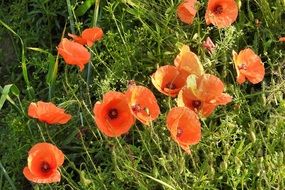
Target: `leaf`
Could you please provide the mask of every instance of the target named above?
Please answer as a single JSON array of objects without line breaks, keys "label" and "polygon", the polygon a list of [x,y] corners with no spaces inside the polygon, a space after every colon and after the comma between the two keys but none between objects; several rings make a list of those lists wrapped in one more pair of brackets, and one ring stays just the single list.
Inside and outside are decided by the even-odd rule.
[{"label": "leaf", "polygon": [[8,84],[10,85],[5,85],[3,89],[1,86],[0,90],[1,94],[2,94],[0,100],[0,110],[1,110],[6,100],[8,100],[11,104],[15,105],[15,102],[10,98],[9,94],[12,94],[18,97],[19,97],[20,92],[18,88],[13,84]]},{"label": "leaf", "polygon": [[48,73],[46,77],[46,80],[47,84],[52,85],[56,79],[57,75],[57,69],[58,71],[57,65],[57,61],[59,60],[55,59],[55,57],[51,54],[48,55],[49,66]]},{"label": "leaf", "polygon": [[77,17],[80,16],[84,15],[90,8],[95,2],[97,0],[87,0],[75,10],[75,14]]}]

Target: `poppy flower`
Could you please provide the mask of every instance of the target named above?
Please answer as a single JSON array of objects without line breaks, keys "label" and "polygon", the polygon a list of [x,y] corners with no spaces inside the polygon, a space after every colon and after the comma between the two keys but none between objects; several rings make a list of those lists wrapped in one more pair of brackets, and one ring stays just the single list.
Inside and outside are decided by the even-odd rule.
[{"label": "poppy flower", "polygon": [[40,121],[50,124],[64,124],[68,122],[71,118],[71,116],[70,114],[66,114],[63,109],[56,107],[57,106],[50,102],[48,102],[38,101],[37,103],[31,102],[28,108],[28,114],[30,117],[38,119]]},{"label": "poppy flower", "polygon": [[195,3],[196,5],[197,0],[185,0],[181,2],[177,8],[177,14],[180,20],[185,23],[188,24],[192,24],[197,11],[195,8]]},{"label": "poppy flower", "polygon": [[68,34],[68,36],[72,37],[74,41],[81,44],[82,45],[89,45],[87,46],[92,47],[95,42],[101,40],[103,36],[103,30],[101,28],[97,27],[92,27],[94,28],[88,28],[84,30],[83,31],[81,35],[82,36],[78,36],[73,34]]},{"label": "poppy flower", "polygon": [[174,61],[174,65],[177,67],[180,72],[187,76],[191,74],[194,74],[198,76],[204,73],[204,70],[202,65],[198,57],[195,53],[191,52],[189,46],[185,45],[183,45],[180,50],[180,52],[176,57]]},{"label": "poppy flower", "polygon": [[225,105],[232,101],[232,97],[225,93],[223,93],[224,89],[224,85],[222,81],[217,77],[209,74],[205,74],[198,77],[194,75],[190,75],[187,79],[187,84],[180,92],[178,96],[177,102],[178,106],[185,106],[189,108],[199,114],[203,117],[208,117],[214,110],[218,105]]},{"label": "poppy flower", "polygon": [[279,42],[285,42],[285,37],[280,37],[279,40]]},{"label": "poppy flower", "polygon": [[27,166],[23,169],[23,173],[26,178],[30,181],[31,181],[35,183],[48,183],[59,182],[61,178],[61,175],[58,169],[63,163],[64,161],[64,155],[61,150],[59,150],[56,146],[49,143],[38,143],[31,148],[28,154],[28,166]]},{"label": "poppy flower", "polygon": [[151,79],[153,84],[157,89],[159,91],[164,94],[168,96],[174,97],[177,96],[177,95],[186,82],[186,78],[187,76],[180,72],[177,67],[170,65],[164,65],[166,66],[159,67],[156,71],[156,72],[152,74]]},{"label": "poppy flower", "polygon": [[250,81],[251,83],[256,84],[262,81],[264,77],[265,73],[265,69],[263,64],[259,56],[255,54],[253,50],[249,48],[247,48],[239,52],[239,54],[237,54],[234,50],[233,53],[233,59],[237,73],[237,82],[240,84],[244,83],[246,79]]},{"label": "poppy flower", "polygon": [[224,28],[228,27],[237,19],[238,13],[238,6],[235,0],[209,0],[208,3],[205,16],[206,23],[207,25],[212,24],[218,27],[219,28]]},{"label": "poppy flower", "polygon": [[188,108],[186,107],[176,107],[171,109],[169,113],[167,115],[166,121],[168,130],[169,130],[174,141],[178,143],[181,147],[183,149],[189,154],[191,153],[190,148],[189,150],[189,145],[194,145],[198,143],[201,139],[201,125],[199,120],[197,114]]},{"label": "poppy flower", "polygon": [[84,65],[88,63],[91,57],[91,55],[85,47],[77,42],[71,41],[65,38],[64,37],[57,48],[59,55],[61,55],[66,63],[71,65],[75,65],[79,67],[81,72],[84,68]]},{"label": "poppy flower", "polygon": [[216,46],[213,42],[210,37],[207,37],[205,41],[203,42],[203,46],[207,51],[208,49],[208,53],[213,53],[213,52],[216,47]]},{"label": "poppy flower", "polygon": [[117,137],[123,134],[128,132],[132,125],[134,124],[135,120],[129,107],[126,95],[122,94],[124,93],[111,91],[106,93],[103,97],[103,99],[102,103],[97,101],[94,107],[93,112],[95,116],[95,121],[100,131],[107,136],[112,137]]},{"label": "poppy flower", "polygon": [[144,124],[149,125],[150,122],[154,120],[158,117],[160,113],[160,109],[157,103],[157,101],[153,93],[147,88],[143,86],[130,85],[128,89],[125,93],[126,96],[129,104],[129,106],[134,116]]}]

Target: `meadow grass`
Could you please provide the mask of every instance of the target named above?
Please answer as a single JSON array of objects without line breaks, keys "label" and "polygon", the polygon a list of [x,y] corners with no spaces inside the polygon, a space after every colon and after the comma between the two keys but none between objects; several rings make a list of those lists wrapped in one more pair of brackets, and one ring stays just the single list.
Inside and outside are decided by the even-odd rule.
[{"label": "meadow grass", "polygon": [[[148,1],[128,0],[100,1],[99,6],[84,6],[78,1],[46,1],[24,0],[11,3],[1,1],[0,16],[0,42],[11,41],[10,46],[0,45],[0,82],[2,95],[6,84],[16,85],[5,96],[5,103],[0,111],[0,189],[119,189],[156,189],[285,189],[285,101],[284,96],[285,82],[284,78],[285,70],[285,44],[277,41],[279,37],[284,36],[285,12],[285,2],[281,0],[241,0],[238,20],[229,28],[219,30],[213,26],[206,26],[204,18],[207,1],[200,1],[199,11],[192,25],[185,25],[177,19],[176,10],[179,0],[152,0]],[[158,92],[151,83],[150,76],[160,66],[173,63],[174,58],[179,53],[178,44],[187,44],[199,57],[207,73],[213,74],[221,78],[225,85],[227,93],[233,96],[232,103],[218,108],[210,117],[202,120],[202,139],[200,143],[191,147],[192,154],[188,155],[172,140],[166,127],[165,118],[170,108],[176,106],[175,99],[167,97]],[[110,90],[125,91],[129,80],[135,80],[137,84],[145,85],[153,91],[158,100],[162,115],[147,128],[137,121],[128,134],[118,138],[109,138],[100,133],[94,122],[92,110],[95,102],[101,100],[103,94]],[[65,153],[65,162],[61,169],[62,179],[60,183],[46,185],[29,183],[21,173],[27,162],[27,152],[35,144],[44,140],[57,145]],[[77,34],[83,29],[95,25],[102,27],[104,31],[103,40],[92,46],[92,62],[80,73],[78,68],[66,65],[62,59],[57,57],[56,47],[62,36],[74,30]],[[236,75],[231,54],[233,50],[238,51],[250,46],[262,59],[266,69],[265,80],[256,86],[249,83],[241,85],[236,84]],[[39,100],[51,101],[64,108],[74,116],[67,125],[49,126],[27,117],[27,108],[30,102]],[[209,35],[218,46],[213,54],[209,54],[202,48],[202,43]],[[10,48],[10,54],[5,53]]]}]

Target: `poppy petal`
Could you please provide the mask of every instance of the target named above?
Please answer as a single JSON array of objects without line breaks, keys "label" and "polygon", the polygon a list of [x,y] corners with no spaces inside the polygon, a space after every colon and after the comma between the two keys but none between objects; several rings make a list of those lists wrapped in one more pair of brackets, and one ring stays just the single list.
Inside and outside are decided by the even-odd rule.
[{"label": "poppy petal", "polygon": [[204,72],[203,66],[202,65],[198,57],[195,53],[191,52],[189,47],[185,45],[183,45],[180,52],[176,57],[174,61],[174,65],[177,67],[180,72],[184,72],[187,76],[191,74],[194,74],[198,76],[202,75]]},{"label": "poppy petal", "polygon": [[35,118],[43,122],[45,122],[49,124],[64,124],[68,122],[71,118],[71,116],[70,114],[66,114],[63,109],[57,107],[53,104],[51,102],[47,102],[39,101],[37,103],[33,103],[33,101],[29,106],[28,111],[28,115],[33,118]]},{"label": "poppy petal", "polygon": [[82,38],[86,40],[88,46],[91,47],[93,46],[94,42],[101,40],[103,36],[103,31],[102,29],[98,27],[93,27],[95,28],[89,28],[85,29],[82,33]]},{"label": "poppy petal", "polygon": [[27,179],[33,182],[38,183],[49,183],[56,182],[60,181],[61,176],[58,170],[57,171],[58,167],[62,165],[64,160],[64,156],[62,152],[55,146],[49,143],[38,143],[32,147],[29,151],[28,162],[28,166],[24,168],[23,173]]},{"label": "poppy petal", "polygon": [[198,88],[197,92],[197,96],[204,101],[209,101],[216,98],[217,97],[223,92],[224,88],[223,82],[217,77],[213,75],[207,74],[205,74],[203,75],[197,79],[197,84]]},{"label": "poppy petal", "polygon": [[[44,178],[46,178],[53,174],[57,168],[57,164],[56,159],[53,153],[49,151],[45,152],[43,150],[39,150],[30,155],[29,153],[28,160],[28,167],[30,171],[33,175],[38,176]],[[44,172],[43,173],[42,166],[45,162],[46,165],[48,165],[48,171]]]},{"label": "poppy petal", "polygon": [[83,39],[82,37],[72,34],[68,33],[68,36],[72,38],[73,38],[74,41],[82,45],[86,45],[87,43],[86,39]]},{"label": "poppy petal", "polygon": [[60,182],[61,178],[60,172],[56,170],[52,175],[47,178],[43,178],[33,175],[30,171],[28,167],[25,167],[23,171],[24,176],[30,181],[36,183],[49,183]]},{"label": "poppy petal", "polygon": [[185,23],[188,24],[192,24],[193,21],[197,11],[195,8],[195,3],[196,5],[197,0],[185,0],[181,3],[180,3],[177,9],[177,14],[180,20]]},{"label": "poppy petal", "polygon": [[33,103],[33,102],[29,105],[28,110],[28,115],[33,118],[37,118],[38,117],[37,112],[37,107],[36,103]]},{"label": "poppy petal", "polygon": [[187,80],[187,85],[180,91],[178,95],[177,102],[178,106],[183,106],[187,107],[203,117],[208,117],[214,110],[218,105],[225,105],[233,100],[229,94],[223,93],[224,86],[221,80],[217,77],[213,75],[207,74],[198,77],[194,75],[190,75]]},{"label": "poppy petal", "polygon": [[278,41],[281,42],[285,42],[285,37],[280,37]]},{"label": "poppy petal", "polygon": [[195,95],[192,90],[189,90],[189,88],[185,87],[183,88],[182,88],[178,95],[177,100],[177,105],[180,107],[185,107],[183,106],[190,108],[191,110],[195,110],[194,106],[193,106],[192,102],[196,100],[199,100],[199,98],[195,96]]},{"label": "poppy petal", "polygon": [[160,113],[160,109],[157,103],[157,101],[153,93],[147,88],[143,86],[141,86],[131,85],[128,89],[125,94],[128,100],[131,110],[135,117],[139,120],[144,124],[149,125],[150,122],[154,120],[158,117]]},{"label": "poppy petal", "polygon": [[77,65],[80,69],[81,72],[84,68],[84,65],[88,63],[91,57],[91,55],[85,47],[77,42],[71,41],[65,38],[64,37],[57,48],[59,55],[61,55],[66,63],[72,65]]},{"label": "poppy petal", "polygon": [[151,79],[153,84],[156,88],[158,90],[162,93],[169,96],[173,97],[177,96],[177,95],[181,89],[186,83],[186,78],[187,76],[178,71],[177,67],[170,65],[164,65],[166,66],[159,67],[155,73],[151,76]]},{"label": "poppy petal", "polygon": [[172,108],[168,114],[167,115],[166,124],[167,122],[167,127],[170,132],[173,139],[174,140],[185,150],[187,150],[189,145],[193,145],[198,143],[201,139],[201,125],[197,116],[194,112],[186,107],[175,107],[177,108]]},{"label": "poppy petal", "polygon": [[217,106],[216,104],[206,103],[204,102],[200,112],[201,115],[199,116],[203,117],[207,117],[211,115]]},{"label": "poppy petal", "polygon": [[101,102],[97,102],[93,108],[93,112],[95,116],[95,121],[100,131],[106,135],[107,136],[112,137],[116,137],[120,136],[125,133],[127,133],[133,124],[134,124],[135,120],[129,108],[128,102],[126,97],[123,93],[111,91],[104,94],[102,104]]},{"label": "poppy petal", "polygon": [[232,100],[232,96],[228,95],[230,94],[222,93],[220,96],[215,99],[217,105],[225,105],[231,102]]},{"label": "poppy petal", "polygon": [[254,53],[252,49],[248,48],[247,48],[238,53],[234,52],[233,53],[233,59],[237,73],[237,81],[240,85],[241,84],[246,81],[245,80],[245,79],[249,80],[251,83],[256,84],[260,82],[264,79],[265,71],[265,69],[259,56]]},{"label": "poppy petal", "polygon": [[238,6],[235,0],[209,0],[208,3],[205,16],[206,23],[207,25],[212,24],[218,27],[219,28],[225,28],[229,26],[237,19],[238,13]]}]

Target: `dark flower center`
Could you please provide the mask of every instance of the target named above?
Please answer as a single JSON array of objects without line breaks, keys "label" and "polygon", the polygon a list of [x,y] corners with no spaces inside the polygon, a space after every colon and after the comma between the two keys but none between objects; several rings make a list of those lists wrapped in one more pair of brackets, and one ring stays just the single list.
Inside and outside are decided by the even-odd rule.
[{"label": "dark flower center", "polygon": [[183,132],[184,131],[180,128],[177,128],[177,132],[176,137],[179,137],[177,138],[181,137],[181,136]]},{"label": "dark flower center", "polygon": [[141,105],[139,104],[134,104],[136,105],[132,105],[131,108],[133,112],[141,112],[143,109]]},{"label": "dark flower center", "polygon": [[44,161],[43,163],[42,161],[41,167],[42,168],[40,168],[43,173],[48,173],[50,170],[51,169],[49,163],[48,163]]},{"label": "dark flower center", "polygon": [[117,109],[110,109],[108,113],[109,118],[112,119],[116,119],[118,117],[118,113]]},{"label": "dark flower center", "polygon": [[242,64],[238,66],[238,69],[241,70],[247,70],[247,65],[246,64]]},{"label": "dark flower center", "polygon": [[213,12],[216,14],[221,14],[223,11],[223,7],[221,5],[217,5],[214,9]]},{"label": "dark flower center", "polygon": [[192,103],[193,108],[198,109],[199,109],[201,105],[201,101],[199,100],[193,100]]},{"label": "dark flower center", "polygon": [[176,89],[176,85],[172,82],[166,84],[166,88],[171,89],[171,90]]}]

